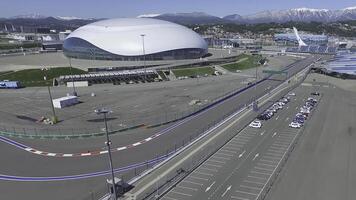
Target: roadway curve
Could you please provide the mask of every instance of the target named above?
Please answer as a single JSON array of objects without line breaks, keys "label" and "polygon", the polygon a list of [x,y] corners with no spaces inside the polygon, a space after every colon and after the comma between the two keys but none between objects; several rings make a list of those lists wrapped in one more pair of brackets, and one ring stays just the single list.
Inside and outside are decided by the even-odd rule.
[{"label": "roadway curve", "polygon": [[[118,167],[118,170],[135,163],[139,163],[153,158],[157,158],[161,155],[171,151],[174,146],[182,144],[184,138],[186,143],[189,137],[195,136],[206,128],[206,125],[215,123],[227,114],[251,101],[252,96],[265,94],[268,90],[274,88],[282,82],[277,80],[280,75],[274,75],[271,79],[267,79],[263,81],[255,87],[244,91],[237,95],[225,100],[219,104],[206,110],[202,113],[189,118],[184,123],[180,122],[170,127],[167,132],[154,139],[132,148],[128,148],[123,151],[117,152],[113,157],[114,166]],[[31,154],[13,145],[2,144],[0,147],[1,154],[0,161],[2,163],[0,172],[3,176],[30,177],[62,177],[71,174],[81,175],[102,172],[108,168],[107,163],[107,157],[104,155],[81,157],[71,157],[65,158],[47,157]],[[72,195],[69,191],[67,200],[82,196],[81,192],[96,189],[105,190],[105,185],[98,186],[103,180],[103,178],[97,177],[89,181],[73,184],[66,182],[66,185],[36,185],[35,183],[28,188],[24,189],[24,192],[33,199],[38,198],[38,190],[30,187],[46,187],[47,193],[52,194],[60,194],[67,190],[69,187],[74,190]],[[298,72],[316,60],[319,56],[311,56],[287,67],[288,75],[292,75]],[[9,182],[0,181],[0,193],[7,191],[15,191]],[[27,196],[19,192],[16,199],[20,199]],[[132,172],[125,177],[133,177]],[[42,144],[39,146],[46,149],[46,145]],[[67,198],[57,198],[61,200]]]}]

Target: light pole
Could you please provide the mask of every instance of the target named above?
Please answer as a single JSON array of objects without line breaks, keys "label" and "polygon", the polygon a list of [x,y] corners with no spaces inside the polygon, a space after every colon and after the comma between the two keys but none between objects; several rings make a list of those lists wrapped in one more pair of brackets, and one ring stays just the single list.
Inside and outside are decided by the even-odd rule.
[{"label": "light pole", "polygon": [[108,150],[109,160],[110,169],[111,171],[112,181],[114,196],[114,200],[117,200],[117,196],[115,180],[114,171],[112,162],[111,147],[111,141],[109,140],[109,136],[107,122],[107,114],[113,112],[105,108],[100,108],[102,109],[96,109],[94,112],[99,115],[102,114],[104,115],[105,128],[106,134],[106,142],[105,142],[107,146]]},{"label": "light pole", "polygon": [[146,79],[145,82],[147,80],[146,67],[146,59],[145,50],[145,46],[144,37],[147,35],[144,34],[139,35],[142,37],[142,47],[144,62],[144,67],[145,79]]},{"label": "light pole", "polygon": [[[48,92],[49,94],[50,102],[53,114],[52,122],[54,123],[54,124],[58,122],[58,119],[56,115],[53,103],[53,101],[51,93],[50,87],[51,86],[47,85]],[[43,73],[43,78],[45,82],[47,79],[47,75],[46,71],[50,69],[44,68],[40,69],[42,70],[44,74]]]},{"label": "light pole", "polygon": [[67,58],[69,59],[70,69],[71,80],[72,80],[73,94],[75,96],[77,96],[77,93],[75,88],[74,79],[72,71],[71,58]]}]

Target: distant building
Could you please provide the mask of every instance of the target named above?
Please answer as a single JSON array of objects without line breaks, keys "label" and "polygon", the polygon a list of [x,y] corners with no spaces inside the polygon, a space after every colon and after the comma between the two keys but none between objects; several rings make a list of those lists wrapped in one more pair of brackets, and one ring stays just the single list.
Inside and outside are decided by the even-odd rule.
[{"label": "distant building", "polygon": [[59,32],[59,34],[58,32],[59,38],[60,41],[64,41],[70,34],[72,31],[71,30],[67,30],[63,32]]},{"label": "distant building", "polygon": [[[324,35],[319,35],[305,34],[301,34],[300,36],[303,41],[308,45],[315,45],[326,46],[328,43],[328,36]],[[286,45],[298,45],[298,41],[296,35],[293,33],[285,33],[281,34],[275,34],[274,37],[274,41],[279,44]]]},{"label": "distant building", "polygon": [[202,37],[195,32],[188,28],[174,23],[161,20],[146,18],[123,18],[121,19],[112,19],[95,22],[81,27],[74,31],[64,40],[63,51],[67,57],[83,59],[110,60],[136,61],[143,60],[165,60],[188,59],[195,59],[200,58],[207,54],[208,50],[207,44]]}]

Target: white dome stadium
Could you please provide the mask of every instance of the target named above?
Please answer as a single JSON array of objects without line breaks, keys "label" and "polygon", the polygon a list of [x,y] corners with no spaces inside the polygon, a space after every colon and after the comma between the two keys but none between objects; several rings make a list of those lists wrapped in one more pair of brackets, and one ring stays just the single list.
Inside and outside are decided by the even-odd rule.
[{"label": "white dome stadium", "polygon": [[120,19],[112,19],[95,22],[81,27],[76,30],[69,35],[64,42],[63,46],[64,54],[69,57],[75,58],[86,59],[117,60],[140,60],[144,59],[149,60],[184,59],[190,59],[199,58],[207,54],[207,44],[202,37],[193,31],[183,26],[173,23],[161,20],[146,18],[122,18]]}]

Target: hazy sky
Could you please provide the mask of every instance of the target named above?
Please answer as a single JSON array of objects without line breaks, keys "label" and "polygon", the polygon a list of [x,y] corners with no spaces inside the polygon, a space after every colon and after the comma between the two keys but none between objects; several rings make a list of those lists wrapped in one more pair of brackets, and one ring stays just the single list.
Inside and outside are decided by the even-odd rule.
[{"label": "hazy sky", "polygon": [[347,7],[356,6],[356,0],[0,0],[0,17],[9,17],[23,14],[36,13],[48,16],[72,16],[89,18],[90,17],[100,18],[125,17],[134,17],[141,14],[183,12],[191,12],[195,11],[204,12],[218,16],[224,16],[230,14],[239,14],[243,15],[265,10],[279,10],[283,9],[304,7],[315,8],[338,9]]}]

